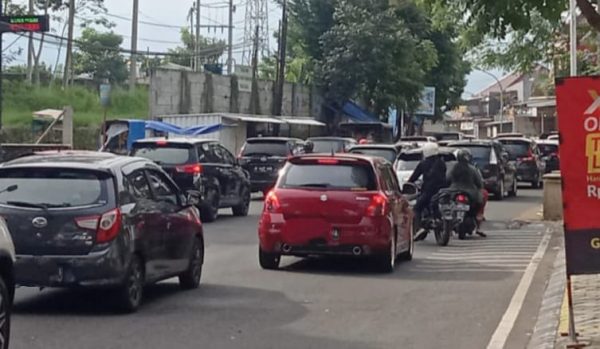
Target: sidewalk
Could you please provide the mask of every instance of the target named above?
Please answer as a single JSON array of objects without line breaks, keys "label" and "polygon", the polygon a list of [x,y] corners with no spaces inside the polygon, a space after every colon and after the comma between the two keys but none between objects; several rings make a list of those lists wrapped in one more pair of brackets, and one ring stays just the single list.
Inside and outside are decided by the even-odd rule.
[{"label": "sidewalk", "polygon": [[[569,319],[566,286],[565,255],[563,246],[556,257],[553,273],[547,286],[532,338],[527,349],[565,349],[571,342],[568,336],[568,327]],[[581,275],[572,277],[573,301],[576,331],[579,335],[578,340],[580,344],[586,344],[585,348],[600,349],[600,275]]]},{"label": "sidewalk", "polygon": [[[573,293],[573,307],[575,320],[576,332],[579,334],[578,339],[580,343],[586,344],[585,348],[600,348],[600,275],[579,275],[581,276],[571,276]],[[569,318],[566,291],[562,302],[559,326],[557,335],[556,348],[566,348],[566,344],[572,344],[568,336],[568,330]]]}]

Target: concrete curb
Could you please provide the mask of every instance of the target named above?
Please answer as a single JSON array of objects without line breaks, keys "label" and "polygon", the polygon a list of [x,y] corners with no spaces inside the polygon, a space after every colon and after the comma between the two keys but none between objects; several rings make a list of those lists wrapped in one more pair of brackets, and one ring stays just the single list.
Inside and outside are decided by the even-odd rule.
[{"label": "concrete curb", "polygon": [[[530,342],[527,347],[529,349],[554,349],[559,324],[559,320],[566,286],[565,281],[566,269],[564,248],[561,247],[555,258],[554,269],[544,294],[542,303]],[[560,238],[561,246],[565,245],[561,234]],[[556,230],[556,226],[550,229]]]}]

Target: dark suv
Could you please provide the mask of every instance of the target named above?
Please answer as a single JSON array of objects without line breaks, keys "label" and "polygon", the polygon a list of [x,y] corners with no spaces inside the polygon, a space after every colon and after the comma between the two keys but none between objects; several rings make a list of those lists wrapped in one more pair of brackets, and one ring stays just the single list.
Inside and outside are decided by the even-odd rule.
[{"label": "dark suv", "polygon": [[247,174],[241,167],[233,155],[223,146],[215,141],[190,138],[172,139],[159,138],[137,141],[133,146],[132,155],[142,157],[153,161],[163,168],[183,190],[195,192],[199,200],[198,204],[203,222],[214,222],[218,217],[219,208],[232,208],[234,216],[244,216],[248,214],[251,194],[249,178]]},{"label": "dark suv", "polygon": [[142,299],[144,285],[177,276],[184,289],[198,288],[204,257],[203,231],[196,208],[186,205],[186,197],[162,169],[148,160],[94,152],[65,152],[26,157],[3,164],[0,168],[0,216],[5,217],[13,237],[17,258],[15,265],[15,284],[32,287],[100,287],[115,291],[109,293],[124,311],[135,311]]},{"label": "dark suv", "polygon": [[283,168],[288,158],[303,153],[304,142],[300,139],[271,137],[248,138],[246,142],[242,148],[239,157],[239,161],[243,168],[250,173],[251,192],[263,192],[265,195],[275,184],[279,175],[279,170]]},{"label": "dark suv", "polygon": [[494,140],[474,140],[472,141],[463,141],[450,143],[447,147],[459,149],[465,149],[470,151],[474,162],[481,172],[484,182],[485,189],[494,195],[497,200],[502,200],[506,195],[511,196],[517,196],[518,187],[517,185],[516,170],[513,164],[509,160],[508,155],[502,144]]},{"label": "dark suv", "polygon": [[503,138],[498,140],[498,141],[502,143],[507,150],[510,161],[514,163],[517,169],[517,178],[519,182],[530,182],[533,188],[541,188],[543,180],[543,175],[545,171],[545,164],[543,163],[541,154],[534,140],[523,138]]}]

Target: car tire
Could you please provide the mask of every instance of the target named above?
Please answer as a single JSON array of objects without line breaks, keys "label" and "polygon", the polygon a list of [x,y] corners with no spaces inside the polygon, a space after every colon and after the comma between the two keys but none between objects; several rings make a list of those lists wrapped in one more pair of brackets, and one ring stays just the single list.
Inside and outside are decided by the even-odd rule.
[{"label": "car tire", "polygon": [[536,178],[531,184],[531,185],[533,189],[537,189],[541,188],[541,176],[538,174]]},{"label": "car tire", "polygon": [[9,347],[10,334],[11,320],[11,310],[12,306],[11,297],[11,293],[9,290],[7,283],[4,278],[0,278],[0,349],[8,349]]},{"label": "car tire", "polygon": [[509,191],[509,196],[512,197],[517,197],[518,193],[518,184],[516,180],[517,179],[514,179],[511,191]]},{"label": "car tire", "polygon": [[216,189],[210,189],[207,196],[208,202],[202,207],[201,212],[201,218],[203,222],[208,222],[208,223],[216,221],[218,217],[218,213],[220,206],[220,202],[219,191]]},{"label": "car tire", "polygon": [[202,274],[202,270],[204,259],[204,246],[200,238],[195,238],[191,252],[188,269],[183,273],[179,275],[179,279],[180,287],[185,290],[190,290],[199,288],[200,283]]},{"label": "car tire", "polygon": [[504,198],[505,191],[504,182],[504,178],[500,179],[500,182],[498,190],[496,191],[494,195],[496,200],[498,201],[502,201]]},{"label": "car tire", "polygon": [[266,270],[275,270],[279,268],[281,257],[279,254],[275,253],[271,253],[263,251],[259,246],[259,263],[262,268]]},{"label": "car tire", "polygon": [[396,254],[396,248],[395,241],[391,241],[389,248],[387,248],[385,252],[380,255],[376,256],[377,269],[384,273],[391,273],[395,270]]},{"label": "car tire", "polygon": [[242,202],[238,205],[232,207],[232,211],[234,216],[240,217],[244,217],[248,216],[251,200],[251,195],[250,191],[248,187],[244,187],[242,190],[240,197],[242,198]]},{"label": "car tire", "polygon": [[117,300],[119,309],[127,313],[135,312],[141,304],[143,297],[143,292],[145,281],[145,274],[142,260],[139,256],[134,255],[131,260],[124,283],[117,291]]},{"label": "car tire", "polygon": [[409,249],[406,251],[398,255],[398,259],[404,261],[410,261],[413,259],[415,242],[414,241],[414,237],[412,232],[412,228],[411,227],[411,232],[409,240]]}]

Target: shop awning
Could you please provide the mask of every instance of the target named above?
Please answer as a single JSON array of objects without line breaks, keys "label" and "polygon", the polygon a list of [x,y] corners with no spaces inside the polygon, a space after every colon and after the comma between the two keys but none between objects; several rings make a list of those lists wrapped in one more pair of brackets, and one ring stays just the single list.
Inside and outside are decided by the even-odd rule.
[{"label": "shop awning", "polygon": [[288,124],[293,125],[315,126],[323,127],[327,125],[323,123],[316,120],[312,118],[300,117],[301,118],[282,117],[281,120]]}]

